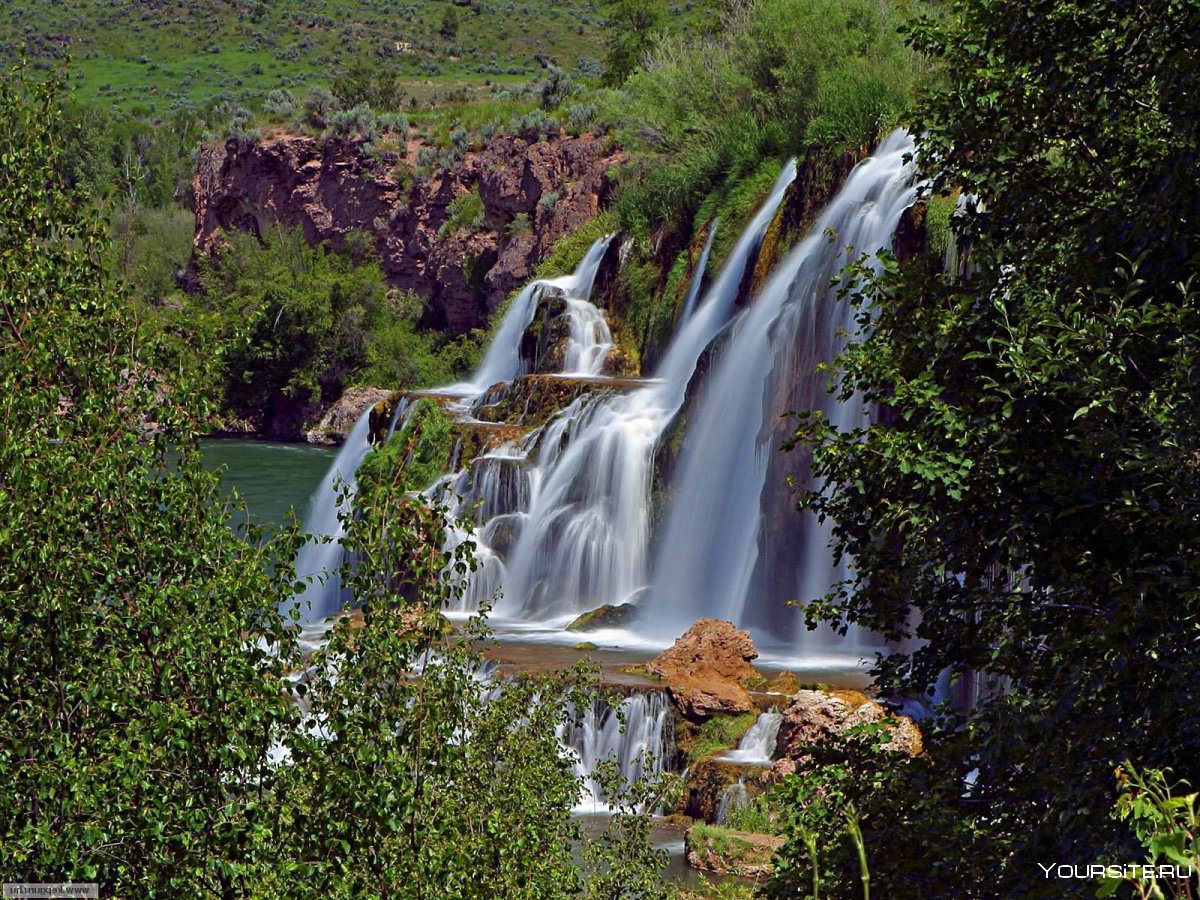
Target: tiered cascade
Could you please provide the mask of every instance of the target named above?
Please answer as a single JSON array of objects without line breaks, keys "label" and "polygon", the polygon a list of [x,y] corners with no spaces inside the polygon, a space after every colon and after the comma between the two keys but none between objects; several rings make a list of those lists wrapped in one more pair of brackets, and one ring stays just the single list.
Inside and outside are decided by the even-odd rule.
[{"label": "tiered cascade", "polygon": [[[456,436],[445,475],[425,492],[470,521],[452,540],[474,540],[479,567],[469,578],[457,613],[468,613],[495,599],[493,622],[499,626],[556,633],[575,617],[602,604],[632,603],[641,616],[634,628],[595,635],[603,643],[666,645],[700,616],[717,616],[751,629],[760,646],[777,655],[854,664],[877,644],[869,635],[803,631],[802,618],[787,602],[821,596],[847,573],[828,550],[829,530],[793,508],[796,495],[785,488],[787,475],[808,486],[805,455],[777,452],[788,427],[783,412],[820,409],[840,429],[861,425],[869,414],[860,401],[834,401],[821,365],[834,359],[856,322],[833,281],[846,262],[890,248],[897,221],[915,196],[906,133],[896,132],[856,168],[801,242],[785,257],[741,313],[735,307],[758,261],[759,248],[796,174],[790,162],[707,288],[701,290],[715,226],[711,228],[685,304],[695,308],[681,319],[652,380],[613,375],[614,339],[605,313],[591,302],[592,287],[608,248],[608,239],[596,243],[572,276],[530,284],[513,300],[472,380],[431,393],[453,419]],[[669,429],[682,446],[664,484],[655,484],[655,461]],[[335,597],[314,607],[314,616],[337,609]],[[355,459],[335,466],[345,479]],[[367,452],[361,440],[342,455]],[[686,420],[671,427],[686,405]]]}]

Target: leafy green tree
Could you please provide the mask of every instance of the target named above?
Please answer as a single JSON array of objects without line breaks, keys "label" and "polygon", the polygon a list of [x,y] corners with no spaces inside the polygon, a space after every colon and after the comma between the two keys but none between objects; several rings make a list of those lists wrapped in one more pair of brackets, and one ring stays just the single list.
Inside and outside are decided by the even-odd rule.
[{"label": "leafy green tree", "polygon": [[337,399],[348,380],[365,365],[367,336],[372,326],[385,324],[391,317],[382,273],[374,262],[355,263],[352,257],[309,246],[300,231],[274,227],[260,238],[243,232],[229,236],[216,261],[206,265],[201,281],[204,292],[197,304],[218,314],[227,329],[227,339],[240,338],[226,355],[226,406],[240,414],[295,426],[309,408]]},{"label": "leafy green tree", "polygon": [[377,59],[359,58],[333,79],[332,92],[343,109],[350,109],[364,104],[376,110],[395,110],[400,108],[404,98],[398,75],[392,66],[382,63]]},{"label": "leafy green tree", "polygon": [[[876,877],[924,896],[1061,896],[1092,888],[1044,878],[1035,862],[1137,858],[1103,816],[1113,769],[1127,754],[1196,783],[1200,722],[1191,696],[1200,674],[1200,467],[1200,428],[1194,400],[1200,321],[1195,278],[1200,267],[1200,68],[1193,36],[1200,27],[1200,7],[1170,0],[1118,6],[1059,0],[1014,5],[993,0],[957,0],[911,29],[913,45],[937,65],[938,80],[913,115],[919,162],[936,195],[962,190],[967,198],[954,222],[970,264],[947,274],[935,259],[888,265],[857,299],[871,328],[841,358],[842,391],[858,391],[884,409],[876,422],[838,436],[809,419],[799,436],[817,442],[815,472],[830,488],[808,502],[836,523],[836,548],[855,561],[855,578],[811,611],[866,626],[907,642],[878,671],[884,688],[917,695],[949,676],[967,710],[935,727],[926,788],[894,795],[899,813],[864,824],[867,845],[890,848]],[[925,879],[901,880],[889,860],[931,858]]]},{"label": "leafy green tree", "polygon": [[[64,182],[65,123],[54,80],[26,87],[21,69],[0,79],[0,108],[6,127],[0,135],[0,492],[0,783],[0,874],[4,881],[99,880],[111,896],[247,896],[264,871],[276,818],[265,803],[275,781],[268,748],[296,716],[282,688],[294,645],[273,608],[286,568],[268,575],[268,553],[252,533],[241,540],[227,526],[217,480],[199,465],[195,424],[205,417],[205,401],[180,377],[168,389],[157,380],[150,349],[139,343],[125,303],[107,287],[105,226]],[[149,416],[162,428],[154,438],[144,430]],[[178,448],[178,461],[168,467],[166,447]]]},{"label": "leafy green tree", "polygon": [[459,13],[454,6],[449,6],[445,11],[440,22],[439,29],[439,34],[447,40],[453,40],[457,37],[460,21]]},{"label": "leafy green tree", "polygon": [[666,20],[665,4],[659,0],[604,0],[603,7],[606,15],[608,28],[607,51],[603,80],[606,85],[619,86],[641,65],[644,57],[651,48],[655,34],[663,28]]}]

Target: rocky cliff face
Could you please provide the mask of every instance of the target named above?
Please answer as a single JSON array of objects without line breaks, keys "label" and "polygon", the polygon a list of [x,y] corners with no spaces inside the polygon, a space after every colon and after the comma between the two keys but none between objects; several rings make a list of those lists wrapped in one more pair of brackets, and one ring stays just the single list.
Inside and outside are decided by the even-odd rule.
[{"label": "rocky cliff face", "polygon": [[[557,138],[534,143],[503,134],[448,168],[427,177],[411,177],[412,146],[407,160],[385,154],[371,155],[364,141],[283,135],[247,145],[232,141],[202,149],[193,179],[193,204],[196,215],[195,251],[199,256],[214,253],[222,232],[235,229],[260,233],[274,223],[301,227],[310,243],[326,241],[339,249],[352,231],[372,235],[383,270],[391,286],[416,292],[429,299],[424,325],[459,332],[482,325],[510,292],[523,284],[555,241],[596,215],[610,191],[609,171],[624,158],[602,138],[589,135]],[[450,217],[452,200],[477,190],[482,202],[484,223],[477,229],[442,229]]]}]

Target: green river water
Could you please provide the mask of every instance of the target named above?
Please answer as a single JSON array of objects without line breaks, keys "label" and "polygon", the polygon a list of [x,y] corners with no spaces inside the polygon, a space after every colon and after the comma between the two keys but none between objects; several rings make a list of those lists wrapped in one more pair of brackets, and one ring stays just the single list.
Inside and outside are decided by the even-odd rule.
[{"label": "green river water", "polygon": [[228,497],[235,490],[241,495],[254,519],[261,524],[279,524],[285,522],[293,509],[298,517],[302,518],[312,493],[319,486],[335,455],[335,451],[310,445],[235,439],[210,439],[201,442],[202,456],[205,466],[211,469],[223,469],[222,485]]}]

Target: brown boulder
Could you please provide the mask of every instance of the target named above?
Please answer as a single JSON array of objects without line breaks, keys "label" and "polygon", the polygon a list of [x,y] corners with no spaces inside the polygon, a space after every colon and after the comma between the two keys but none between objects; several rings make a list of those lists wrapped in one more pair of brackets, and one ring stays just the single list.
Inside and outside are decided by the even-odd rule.
[{"label": "brown boulder", "polygon": [[920,731],[911,718],[903,716],[893,716],[884,707],[857,691],[825,691],[802,690],[795,694],[790,705],[785,709],[776,742],[777,755],[795,760],[807,758],[803,747],[839,737],[855,726],[880,722],[890,718],[891,739],[883,746],[887,749],[915,756],[923,750]]},{"label": "brown boulder", "polygon": [[700,722],[717,715],[734,715],[751,711],[756,708],[752,697],[743,687],[735,682],[709,677],[679,676],[669,681],[668,692],[683,716],[691,721]]},{"label": "brown boulder", "polygon": [[668,680],[678,676],[706,674],[735,682],[756,677],[757,673],[750,662],[759,655],[748,632],[737,630],[731,622],[708,618],[699,620],[669,648],[661,653],[649,663],[649,668]]},{"label": "brown boulder", "polygon": [[701,721],[716,714],[749,712],[756,707],[742,682],[760,677],[750,662],[759,655],[748,633],[736,629],[730,622],[707,618],[698,620],[673,646],[662,653],[648,664],[648,669],[665,680],[672,698],[684,716],[692,721]]}]

